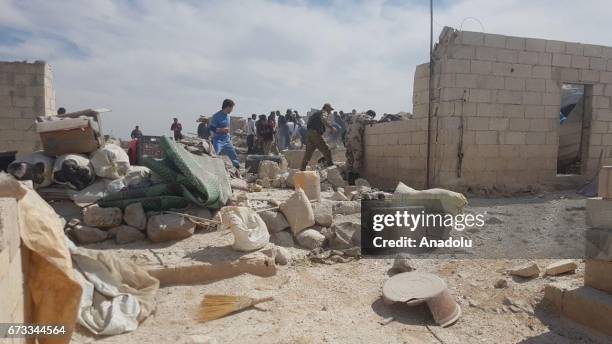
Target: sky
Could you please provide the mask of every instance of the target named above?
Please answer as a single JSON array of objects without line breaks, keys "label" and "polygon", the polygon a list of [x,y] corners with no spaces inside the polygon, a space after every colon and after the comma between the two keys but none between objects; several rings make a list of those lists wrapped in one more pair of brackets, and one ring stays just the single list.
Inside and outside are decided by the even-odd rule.
[{"label": "sky", "polygon": [[[267,0],[61,0],[0,0],[0,61],[45,60],[53,70],[57,105],[65,107],[69,112],[87,108],[109,108],[113,111],[102,115],[105,132],[125,139],[136,124],[140,126],[145,135],[169,134],[170,118],[178,117],[187,133],[196,131],[196,118],[217,112],[223,99],[230,98],[236,102],[235,115],[244,116],[291,108],[303,113],[328,101],[337,109],[348,111],[373,109],[379,113],[412,112],[412,88],[415,66],[428,61],[429,37],[429,0],[423,0]],[[434,0],[434,39],[445,25],[466,30],[517,36],[563,40],[612,46],[611,0],[503,0]]]}]

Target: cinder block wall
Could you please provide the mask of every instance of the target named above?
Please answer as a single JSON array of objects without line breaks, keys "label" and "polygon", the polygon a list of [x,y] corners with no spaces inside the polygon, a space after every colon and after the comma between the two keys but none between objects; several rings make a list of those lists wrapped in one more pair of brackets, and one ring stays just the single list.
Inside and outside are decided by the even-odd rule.
[{"label": "cinder block wall", "polygon": [[[26,307],[26,298],[24,292],[24,276],[22,258],[20,247],[20,239],[16,200],[12,198],[0,198],[0,304],[0,323],[24,323],[26,319],[25,311]],[[14,338],[12,343],[25,343],[25,340]]]},{"label": "cinder block wall", "polygon": [[21,62],[0,62],[0,151],[17,151],[24,154],[41,149],[40,139],[35,131],[34,121],[37,116],[56,114],[55,94],[53,88],[53,78],[50,66],[46,62],[38,61],[33,63]]},{"label": "cinder block wall", "polygon": [[[563,83],[586,84],[585,115],[591,114],[589,132],[583,152],[583,176],[590,177],[597,171],[601,151],[603,164],[612,164],[612,113],[610,102],[612,95],[612,48],[594,45],[453,30],[449,28],[443,31],[434,53],[432,144],[431,168],[434,185],[458,189],[479,188],[518,191],[556,182],[556,166],[558,146],[559,115],[561,96],[560,88]],[[413,115],[416,119],[426,118],[428,110],[428,64],[417,66],[414,80]],[[368,173],[378,180],[398,180],[408,172],[392,168],[376,168],[368,161]],[[381,150],[394,150],[395,142],[387,138],[388,145],[384,149],[376,147],[372,142],[366,144],[366,159],[376,159]],[[398,135],[410,134],[406,129]],[[397,162],[385,166],[399,166]],[[411,174],[408,178],[419,179]]]}]

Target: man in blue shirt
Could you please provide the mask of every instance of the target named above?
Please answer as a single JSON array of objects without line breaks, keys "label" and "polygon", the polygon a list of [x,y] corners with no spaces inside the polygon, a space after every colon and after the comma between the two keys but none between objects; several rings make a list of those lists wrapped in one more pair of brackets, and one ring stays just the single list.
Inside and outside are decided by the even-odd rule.
[{"label": "man in blue shirt", "polygon": [[210,121],[209,130],[212,135],[212,143],[216,153],[219,155],[224,154],[228,156],[236,169],[240,168],[239,161],[235,150],[231,142],[230,135],[230,117],[229,115],[232,111],[235,104],[231,99],[225,99],[222,104],[222,109],[213,115]]}]

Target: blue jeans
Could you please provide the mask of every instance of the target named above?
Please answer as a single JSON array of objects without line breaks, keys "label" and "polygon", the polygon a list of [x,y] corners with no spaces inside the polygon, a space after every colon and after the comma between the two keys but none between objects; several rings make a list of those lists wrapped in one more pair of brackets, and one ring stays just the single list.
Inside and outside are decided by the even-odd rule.
[{"label": "blue jeans", "polygon": [[240,164],[235,150],[233,146],[229,137],[225,138],[213,138],[212,143],[216,153],[220,155],[224,154],[228,156],[232,163],[233,167],[239,168]]}]

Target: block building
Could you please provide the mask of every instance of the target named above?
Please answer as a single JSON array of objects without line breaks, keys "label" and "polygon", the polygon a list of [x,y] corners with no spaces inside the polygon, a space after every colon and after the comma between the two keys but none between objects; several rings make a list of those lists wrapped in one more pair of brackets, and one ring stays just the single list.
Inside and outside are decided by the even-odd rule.
[{"label": "block building", "polygon": [[[459,189],[494,189],[508,191],[522,191],[542,186],[569,183],[576,185],[593,177],[601,165],[612,164],[612,48],[604,46],[456,30],[445,27],[433,52],[430,176],[433,186]],[[376,187],[393,188],[399,180],[415,187],[424,187],[426,177],[427,121],[429,106],[429,63],[417,66],[414,78],[413,120],[377,124],[366,128],[365,149],[365,175]],[[564,102],[571,101],[573,90],[574,101],[569,107],[570,115],[561,120],[568,108]]]},{"label": "block building", "polygon": [[45,115],[49,116],[56,114],[55,93],[53,87],[53,77],[51,69],[47,62],[37,61],[33,63],[23,62],[0,62],[0,152],[15,151],[22,153],[29,153],[42,148],[39,137],[35,130],[35,117]]}]

